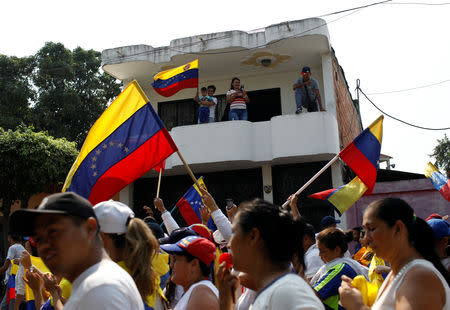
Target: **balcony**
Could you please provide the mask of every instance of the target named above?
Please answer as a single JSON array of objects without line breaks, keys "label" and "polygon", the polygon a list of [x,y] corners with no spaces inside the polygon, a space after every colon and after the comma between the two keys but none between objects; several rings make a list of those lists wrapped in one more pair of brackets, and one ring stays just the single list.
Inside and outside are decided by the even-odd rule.
[{"label": "balcony", "polygon": [[[262,122],[236,121],[219,122],[215,123],[174,127],[170,132],[182,155],[187,163],[197,172],[243,169],[258,167],[264,164],[283,164],[329,160],[339,152],[337,121],[333,114],[326,112],[274,116],[271,120]],[[183,165],[178,155],[174,154],[166,160],[166,174],[178,174],[184,171]]]}]

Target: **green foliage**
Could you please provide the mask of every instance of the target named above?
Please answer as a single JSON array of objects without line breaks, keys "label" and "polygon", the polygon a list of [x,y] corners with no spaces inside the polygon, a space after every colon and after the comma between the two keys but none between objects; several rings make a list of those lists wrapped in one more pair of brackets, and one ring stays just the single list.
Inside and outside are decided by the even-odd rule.
[{"label": "green foliage", "polygon": [[60,43],[47,42],[43,48],[36,53],[36,69],[33,79],[34,83],[39,89],[36,104],[32,109],[33,123],[39,130],[46,130],[55,137],[64,137],[77,143],[78,147],[81,146],[90,128],[106,107],[107,102],[118,95],[120,91],[120,86],[115,79],[101,71],[101,54],[93,50],[84,50],[79,47],[71,51],[67,49]]},{"label": "green foliage", "polygon": [[19,126],[16,131],[0,129],[0,197],[3,201],[2,211],[5,215],[9,214],[10,202],[18,199],[23,201],[27,201],[31,195],[44,191],[50,185],[59,185],[63,182],[78,154],[76,147],[74,142],[70,142],[65,139],[56,139],[50,136],[45,132],[34,132],[32,127]]},{"label": "green foliage", "polygon": [[35,97],[35,91],[32,86],[31,79],[31,75],[35,66],[34,57],[26,57],[22,58],[14,57],[9,57],[4,55],[0,55],[0,116],[0,127],[7,129],[15,129],[20,123],[27,123],[30,115],[30,103]]},{"label": "green foliage", "polygon": [[442,169],[446,172],[448,177],[450,177],[450,141],[447,136],[446,134],[445,134],[443,139],[438,139],[437,141],[438,143],[433,150],[433,152],[430,156],[435,158],[436,159],[436,163],[435,164],[438,169]]}]

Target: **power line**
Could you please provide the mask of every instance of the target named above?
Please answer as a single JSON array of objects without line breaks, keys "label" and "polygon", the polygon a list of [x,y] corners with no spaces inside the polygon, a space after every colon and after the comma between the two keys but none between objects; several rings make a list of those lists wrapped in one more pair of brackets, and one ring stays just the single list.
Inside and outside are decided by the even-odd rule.
[{"label": "power line", "polygon": [[396,5],[418,5],[435,6],[441,6],[450,5],[450,2],[434,3],[415,2],[390,2],[392,3],[387,3],[385,4]]},{"label": "power line", "polygon": [[410,91],[418,89],[425,88],[441,84],[448,82],[450,82],[450,79],[449,79],[430,84],[419,86],[411,88],[396,90],[380,92],[369,93],[368,95],[377,95],[386,94],[403,92]]},{"label": "power line", "polygon": [[357,87],[357,91],[358,89],[372,105],[378,110],[385,115],[397,121],[416,128],[427,130],[437,131],[444,130],[449,130],[450,128],[450,127],[440,128],[433,128],[425,127],[413,124],[400,119],[389,114],[385,112],[376,105],[364,92],[360,87]]}]

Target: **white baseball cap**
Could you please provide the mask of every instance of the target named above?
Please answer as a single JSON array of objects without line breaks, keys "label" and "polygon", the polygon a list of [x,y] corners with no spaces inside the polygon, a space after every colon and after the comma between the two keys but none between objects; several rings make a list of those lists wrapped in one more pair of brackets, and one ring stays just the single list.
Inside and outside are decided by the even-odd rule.
[{"label": "white baseball cap", "polygon": [[99,223],[100,231],[107,233],[121,234],[126,233],[128,221],[136,216],[130,207],[118,201],[108,200],[96,204],[93,208]]}]

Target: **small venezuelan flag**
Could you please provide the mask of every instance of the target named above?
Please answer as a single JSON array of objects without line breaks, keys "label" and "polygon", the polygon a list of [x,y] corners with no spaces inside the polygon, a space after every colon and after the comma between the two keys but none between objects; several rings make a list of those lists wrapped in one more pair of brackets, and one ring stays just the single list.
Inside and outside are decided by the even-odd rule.
[{"label": "small venezuelan flag", "polygon": [[341,215],[347,210],[363,195],[369,195],[373,190],[375,184],[380,154],[383,131],[383,116],[381,116],[376,120],[358,136],[343,150],[339,154],[341,158],[357,175],[351,182],[336,189],[332,189],[313,194],[308,197],[312,198],[326,200],[334,207],[337,212]]},{"label": "small venezuelan flag", "polygon": [[156,92],[161,95],[165,97],[169,97],[173,95],[179,91],[185,88],[198,88],[198,59],[193,61],[179,67],[161,72],[155,75],[154,78],[155,82],[152,85]]},{"label": "small venezuelan flag", "polygon": [[[189,188],[189,189],[183,196],[176,204],[176,206],[179,210],[184,219],[189,226],[193,224],[202,223],[200,209],[203,204],[201,193],[196,184],[195,184]],[[208,222],[207,227],[214,231],[217,229],[211,216]],[[200,185],[206,187],[202,177],[197,181]]]},{"label": "small venezuelan flag", "polygon": [[428,179],[429,178],[436,190],[438,190],[444,198],[448,201],[450,201],[450,180],[448,179],[441,173],[439,171],[433,164],[429,162],[425,170],[425,175]]},{"label": "small venezuelan flag", "polygon": [[91,128],[79,154],[67,177],[62,191],[72,191],[86,198],[93,204],[109,199],[122,189],[156,166],[162,166],[164,160],[178,150],[166,128],[137,82],[133,80],[104,112]]}]

